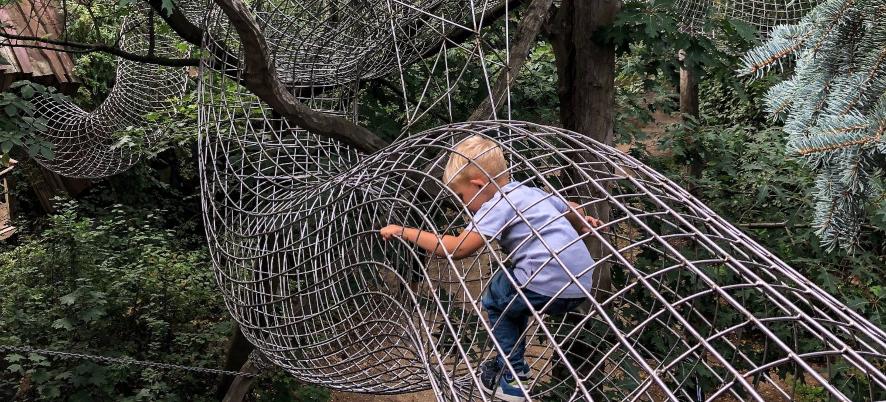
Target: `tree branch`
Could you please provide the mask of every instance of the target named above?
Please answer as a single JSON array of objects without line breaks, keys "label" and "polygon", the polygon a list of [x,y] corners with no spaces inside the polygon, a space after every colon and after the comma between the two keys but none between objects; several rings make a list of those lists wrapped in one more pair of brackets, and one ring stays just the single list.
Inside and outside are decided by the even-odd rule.
[{"label": "tree branch", "polygon": [[[178,5],[178,2],[174,2],[171,10],[163,9],[163,0],[145,0],[151,7],[177,35],[190,44],[199,48],[203,48],[204,31],[199,27],[191,23]],[[239,80],[238,73],[238,69],[241,63],[239,59],[221,43],[212,42],[209,47],[208,51],[212,53],[213,57],[211,60],[219,61],[223,60],[227,63],[223,65],[212,65],[213,68],[234,79]]]},{"label": "tree branch", "polygon": [[312,110],[300,102],[293,94],[288,91],[279,79],[272,63],[268,48],[258,24],[247,5],[241,0],[215,0],[216,4],[221,8],[238,34],[243,48],[250,50],[245,53],[245,59],[241,69],[243,85],[277,112],[300,127],[316,134],[339,140],[352,145],[366,152],[374,152],[386,146],[388,143],[370,131],[343,118],[333,116]]},{"label": "tree branch", "polygon": [[[466,41],[473,36],[475,32],[468,30],[456,28],[445,37],[429,48],[420,56],[423,59],[434,56],[448,44],[460,44]],[[478,29],[482,29],[491,25],[504,15],[507,10],[514,8],[520,5],[523,0],[509,0],[499,4],[493,8],[482,12],[473,17],[475,21],[480,19],[481,23]]]},{"label": "tree branch", "polygon": [[528,58],[532,46],[549,16],[549,12],[554,0],[533,0],[529,5],[527,11],[520,24],[516,37],[516,42],[510,51],[510,60],[497,77],[496,82],[489,97],[485,99],[469,117],[469,121],[485,120],[494,116],[504,100],[509,88],[515,81],[522,67]]},{"label": "tree branch", "polygon": [[[9,40],[4,45],[12,47],[33,48],[49,50],[70,53],[83,53],[102,52],[114,55],[123,59],[135,62],[173,67],[199,66],[200,59],[167,58],[154,55],[144,55],[128,52],[117,47],[99,43],[92,44],[60,40],[23,35],[10,34],[0,30],[0,36]],[[33,42],[38,44],[20,43],[15,43],[19,41],[28,42]],[[53,46],[41,46],[40,43]]]},{"label": "tree branch", "polygon": [[156,14],[160,16],[180,37],[194,46],[201,47],[204,33],[202,29],[191,23],[184,14],[175,1],[171,10],[163,8],[163,0],[146,0]]}]

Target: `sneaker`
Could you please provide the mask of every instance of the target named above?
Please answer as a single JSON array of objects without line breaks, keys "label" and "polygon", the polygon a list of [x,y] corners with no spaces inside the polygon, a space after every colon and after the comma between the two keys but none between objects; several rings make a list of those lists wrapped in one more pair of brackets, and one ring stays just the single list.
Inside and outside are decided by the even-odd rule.
[{"label": "sneaker", "polygon": [[[502,367],[498,365],[497,360],[493,358],[485,361],[481,363],[480,368],[480,376],[483,381],[483,373],[488,373],[490,383],[493,383],[494,379],[493,377],[497,376]],[[517,378],[524,382],[530,380],[531,369],[527,367],[522,371],[517,373]]]},{"label": "sneaker", "polygon": [[[481,382],[481,387],[487,394],[494,395],[494,397],[507,402],[524,402],[526,398],[516,379],[509,373],[503,373],[500,377],[497,387],[489,387],[487,382]],[[496,388],[493,392],[492,388]]]},{"label": "sneaker", "polygon": [[[481,387],[486,393],[508,402],[521,402],[525,400],[525,396],[522,390],[510,372],[502,372],[502,368],[495,359],[483,361],[480,367],[480,373]],[[519,373],[519,380],[524,381],[529,381],[529,371],[528,368],[523,372]]]}]

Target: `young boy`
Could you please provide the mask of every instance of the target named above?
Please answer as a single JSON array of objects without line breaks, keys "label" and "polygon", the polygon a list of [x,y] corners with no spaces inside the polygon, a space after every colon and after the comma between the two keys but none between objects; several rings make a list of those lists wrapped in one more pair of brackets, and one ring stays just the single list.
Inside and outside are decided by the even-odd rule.
[{"label": "young boy", "polygon": [[[593,217],[580,215],[581,208],[541,190],[510,181],[508,167],[501,148],[492,140],[476,135],[460,142],[450,156],[442,179],[462,201],[473,215],[473,220],[459,236],[446,235],[441,237],[418,229],[389,225],[381,229],[380,234],[386,240],[399,237],[439,256],[449,255],[454,259],[464,258],[474,253],[485,244],[483,236],[497,240],[511,263],[507,273],[500,269],[492,279],[481,301],[493,328],[493,335],[504,353],[495,359],[482,363],[480,369],[481,384],[486,392],[506,401],[517,402],[525,400],[525,396],[505,362],[505,357],[521,381],[529,381],[529,368],[524,358],[525,346],[524,334],[532,310],[549,314],[561,314],[575,309],[586,297],[571,275],[590,293],[593,260],[578,232],[587,232],[603,223]],[[507,277],[512,277],[528,301],[529,307]]]}]

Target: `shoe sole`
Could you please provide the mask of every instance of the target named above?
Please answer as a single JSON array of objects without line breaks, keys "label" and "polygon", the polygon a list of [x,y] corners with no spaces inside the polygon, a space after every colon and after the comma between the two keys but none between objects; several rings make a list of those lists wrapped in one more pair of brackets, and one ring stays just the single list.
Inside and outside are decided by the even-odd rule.
[{"label": "shoe sole", "polygon": [[527,399],[523,396],[514,396],[505,394],[500,391],[500,387],[496,387],[495,391],[491,390],[481,383],[480,386],[483,391],[488,395],[494,395],[494,397],[507,402],[523,402]]}]

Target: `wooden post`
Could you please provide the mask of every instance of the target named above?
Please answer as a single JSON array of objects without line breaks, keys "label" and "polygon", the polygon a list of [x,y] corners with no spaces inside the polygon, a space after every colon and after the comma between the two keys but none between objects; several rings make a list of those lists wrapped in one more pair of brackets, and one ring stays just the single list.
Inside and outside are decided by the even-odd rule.
[{"label": "wooden post", "polygon": [[[680,79],[679,88],[681,117],[685,119],[685,116],[699,117],[700,113],[699,106],[699,91],[697,74],[694,68],[686,63],[686,51],[682,49],[678,51],[678,59],[680,66]],[[701,178],[705,165],[702,155],[693,149],[689,154],[691,161],[689,167],[689,173],[690,177],[697,179]],[[691,181],[688,187],[689,193],[696,194],[698,189]]]},{"label": "wooden post", "polygon": [[[232,382],[221,402],[242,402],[250,392],[255,381],[256,377],[237,376]],[[250,359],[247,359],[245,363],[241,366],[240,371],[253,374],[258,374],[259,370],[255,366]]]}]

